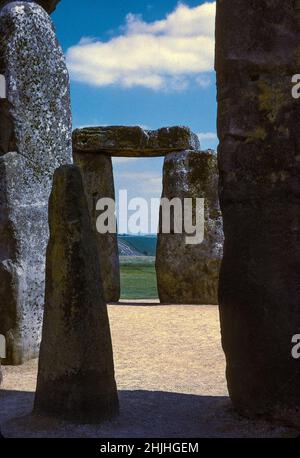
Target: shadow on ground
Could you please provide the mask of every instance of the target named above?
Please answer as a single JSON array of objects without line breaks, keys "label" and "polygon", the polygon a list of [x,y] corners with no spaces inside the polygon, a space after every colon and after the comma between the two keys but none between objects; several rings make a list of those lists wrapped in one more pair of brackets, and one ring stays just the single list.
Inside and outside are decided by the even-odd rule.
[{"label": "shadow on ground", "polygon": [[121,409],[121,416],[112,422],[108,422],[100,426],[82,425],[73,425],[53,419],[41,417],[35,417],[31,415],[34,397],[34,393],[24,392],[0,391],[0,398],[1,405],[0,420],[2,432],[5,437],[48,438],[133,438],[138,437],[151,438],[158,437],[181,438],[232,437],[296,437],[298,433],[291,429],[272,425],[262,421],[257,422],[249,421],[238,416],[233,410],[229,399],[225,397],[197,396],[164,392],[136,391],[123,391],[119,392]]}]

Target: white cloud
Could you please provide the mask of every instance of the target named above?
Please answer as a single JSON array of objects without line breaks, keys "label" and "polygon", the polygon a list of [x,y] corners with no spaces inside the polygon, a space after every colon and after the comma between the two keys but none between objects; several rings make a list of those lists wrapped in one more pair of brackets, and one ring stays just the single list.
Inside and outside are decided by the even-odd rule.
[{"label": "white cloud", "polygon": [[85,37],[75,46],[71,47],[67,52],[67,61],[73,79],[97,86],[118,85],[124,87],[142,86],[156,90],[185,90],[192,80],[202,88],[210,84],[210,80],[207,74],[213,70],[214,56],[214,41],[215,3],[207,2],[194,8],[181,4],[163,20],[147,23],[139,16],[128,14],[126,18],[126,23],[119,35],[106,42]]},{"label": "white cloud", "polygon": [[145,171],[135,171],[129,172],[119,172],[115,173],[115,180],[118,185],[118,189],[129,189],[135,192],[136,195],[150,194],[152,195],[161,194],[162,188],[162,174],[155,171],[143,172]]},{"label": "white cloud", "polygon": [[208,132],[206,133],[197,133],[198,137],[200,141],[200,142],[204,140],[211,140],[216,141],[218,138],[216,133],[214,132]]},{"label": "white cloud", "polygon": [[112,159],[113,165],[118,165],[126,163],[126,164],[137,160],[139,158],[123,157],[113,157]]},{"label": "white cloud", "polygon": [[210,86],[211,82],[211,78],[207,75],[200,75],[196,77],[195,80],[197,84],[200,88],[204,89]]},{"label": "white cloud", "polygon": [[201,147],[202,150],[207,149],[211,149],[216,150],[219,142],[218,137],[216,132],[201,132],[197,134],[200,141]]}]

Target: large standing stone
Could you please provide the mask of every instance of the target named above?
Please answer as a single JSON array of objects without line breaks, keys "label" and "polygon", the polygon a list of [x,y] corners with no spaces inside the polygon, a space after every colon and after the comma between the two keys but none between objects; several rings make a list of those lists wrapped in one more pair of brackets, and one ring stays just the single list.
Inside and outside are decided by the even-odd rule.
[{"label": "large standing stone", "polygon": [[224,220],[225,239],[224,260],[221,272],[220,287],[220,306],[223,345],[227,360],[227,375],[230,394],[236,409],[248,416],[259,415],[300,424],[300,363],[291,357],[292,336],[300,332],[300,129],[300,102],[291,97],[291,79],[293,74],[299,73],[300,31],[297,21],[298,11],[294,8],[298,4],[292,0],[256,0],[249,2],[242,0],[224,0],[217,2],[217,29],[216,66],[218,77],[219,127],[220,146],[219,153],[221,203]]},{"label": "large standing stone", "polygon": [[108,302],[118,302],[120,298],[120,273],[117,234],[108,232],[109,233],[102,234],[97,231],[96,222],[100,213],[96,210],[97,202],[103,198],[115,199],[114,181],[111,157],[103,154],[79,153],[74,153],[74,161],[79,167],[81,171],[93,227],[96,237],[99,257],[101,265],[102,278],[106,300]]},{"label": "large standing stone", "polygon": [[156,265],[159,296],[162,303],[196,304],[218,304],[218,290],[219,270],[222,256],[223,240],[222,221],[218,198],[218,178],[216,154],[210,151],[202,152],[186,151],[167,155],[165,159],[163,181],[163,198],[169,199],[180,198],[183,204],[185,198],[192,198],[195,206],[195,198],[205,199],[205,232],[204,241],[198,245],[187,244],[187,233],[176,234],[172,226],[170,234],[162,234],[162,212],[160,218],[160,231],[158,239]]},{"label": "large standing stone", "polygon": [[0,73],[5,75],[7,87],[7,99],[0,102],[0,286],[0,333],[7,337],[7,364],[20,364],[33,357],[37,356],[40,342],[44,296],[44,271],[46,243],[48,236],[47,207],[51,186],[53,171],[63,163],[72,161],[71,152],[71,123],[68,74],[62,50],[58,44],[50,17],[40,6],[34,3],[12,2],[2,8],[0,14]]},{"label": "large standing stone", "polygon": [[52,193],[50,199],[49,210],[50,239],[47,250],[45,310],[42,341],[41,345],[37,389],[35,403],[35,413],[49,416],[53,416],[80,423],[96,423],[110,419],[118,413],[118,399],[114,374],[112,347],[108,316],[100,276],[100,267],[95,237],[92,228],[81,176],[79,169],[74,166],[63,166],[55,172]]}]

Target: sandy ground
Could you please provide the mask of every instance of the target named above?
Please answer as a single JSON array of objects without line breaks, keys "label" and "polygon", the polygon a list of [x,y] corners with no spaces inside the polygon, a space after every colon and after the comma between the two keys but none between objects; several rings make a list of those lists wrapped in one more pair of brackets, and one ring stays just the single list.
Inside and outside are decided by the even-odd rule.
[{"label": "sandy ground", "polygon": [[31,416],[36,381],[37,361],[32,361],[19,368],[4,367],[4,385],[0,395],[0,421],[3,434],[7,437],[91,437],[97,438],[172,437],[182,438],[225,437],[295,437],[299,435],[297,431],[261,421],[253,422],[244,419],[234,412],[229,401],[225,378],[225,360],[220,344],[220,334],[217,306],[161,306],[157,304],[125,303],[109,306],[115,359],[116,375],[120,396],[121,414],[118,419],[100,426],[77,426],[51,419]]}]

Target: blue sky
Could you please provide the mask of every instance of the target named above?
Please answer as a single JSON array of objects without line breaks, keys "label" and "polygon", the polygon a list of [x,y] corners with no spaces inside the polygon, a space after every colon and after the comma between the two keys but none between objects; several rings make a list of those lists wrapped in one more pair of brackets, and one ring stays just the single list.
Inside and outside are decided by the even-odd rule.
[{"label": "blue sky", "polygon": [[[213,37],[214,3],[195,0],[186,0],[180,4],[175,0],[154,1],[148,0],[115,0],[111,2],[99,0],[87,0],[80,2],[69,0],[62,0],[52,17],[56,27],[58,37],[66,55],[71,77],[71,87],[73,122],[74,127],[93,125],[140,125],[151,129],[174,125],[186,125],[199,134],[203,149],[217,147],[216,130],[216,100],[215,77],[213,70]],[[161,190],[161,174],[163,159],[114,160],[116,190],[128,189],[130,197],[140,196],[147,198],[160,196]]]}]

